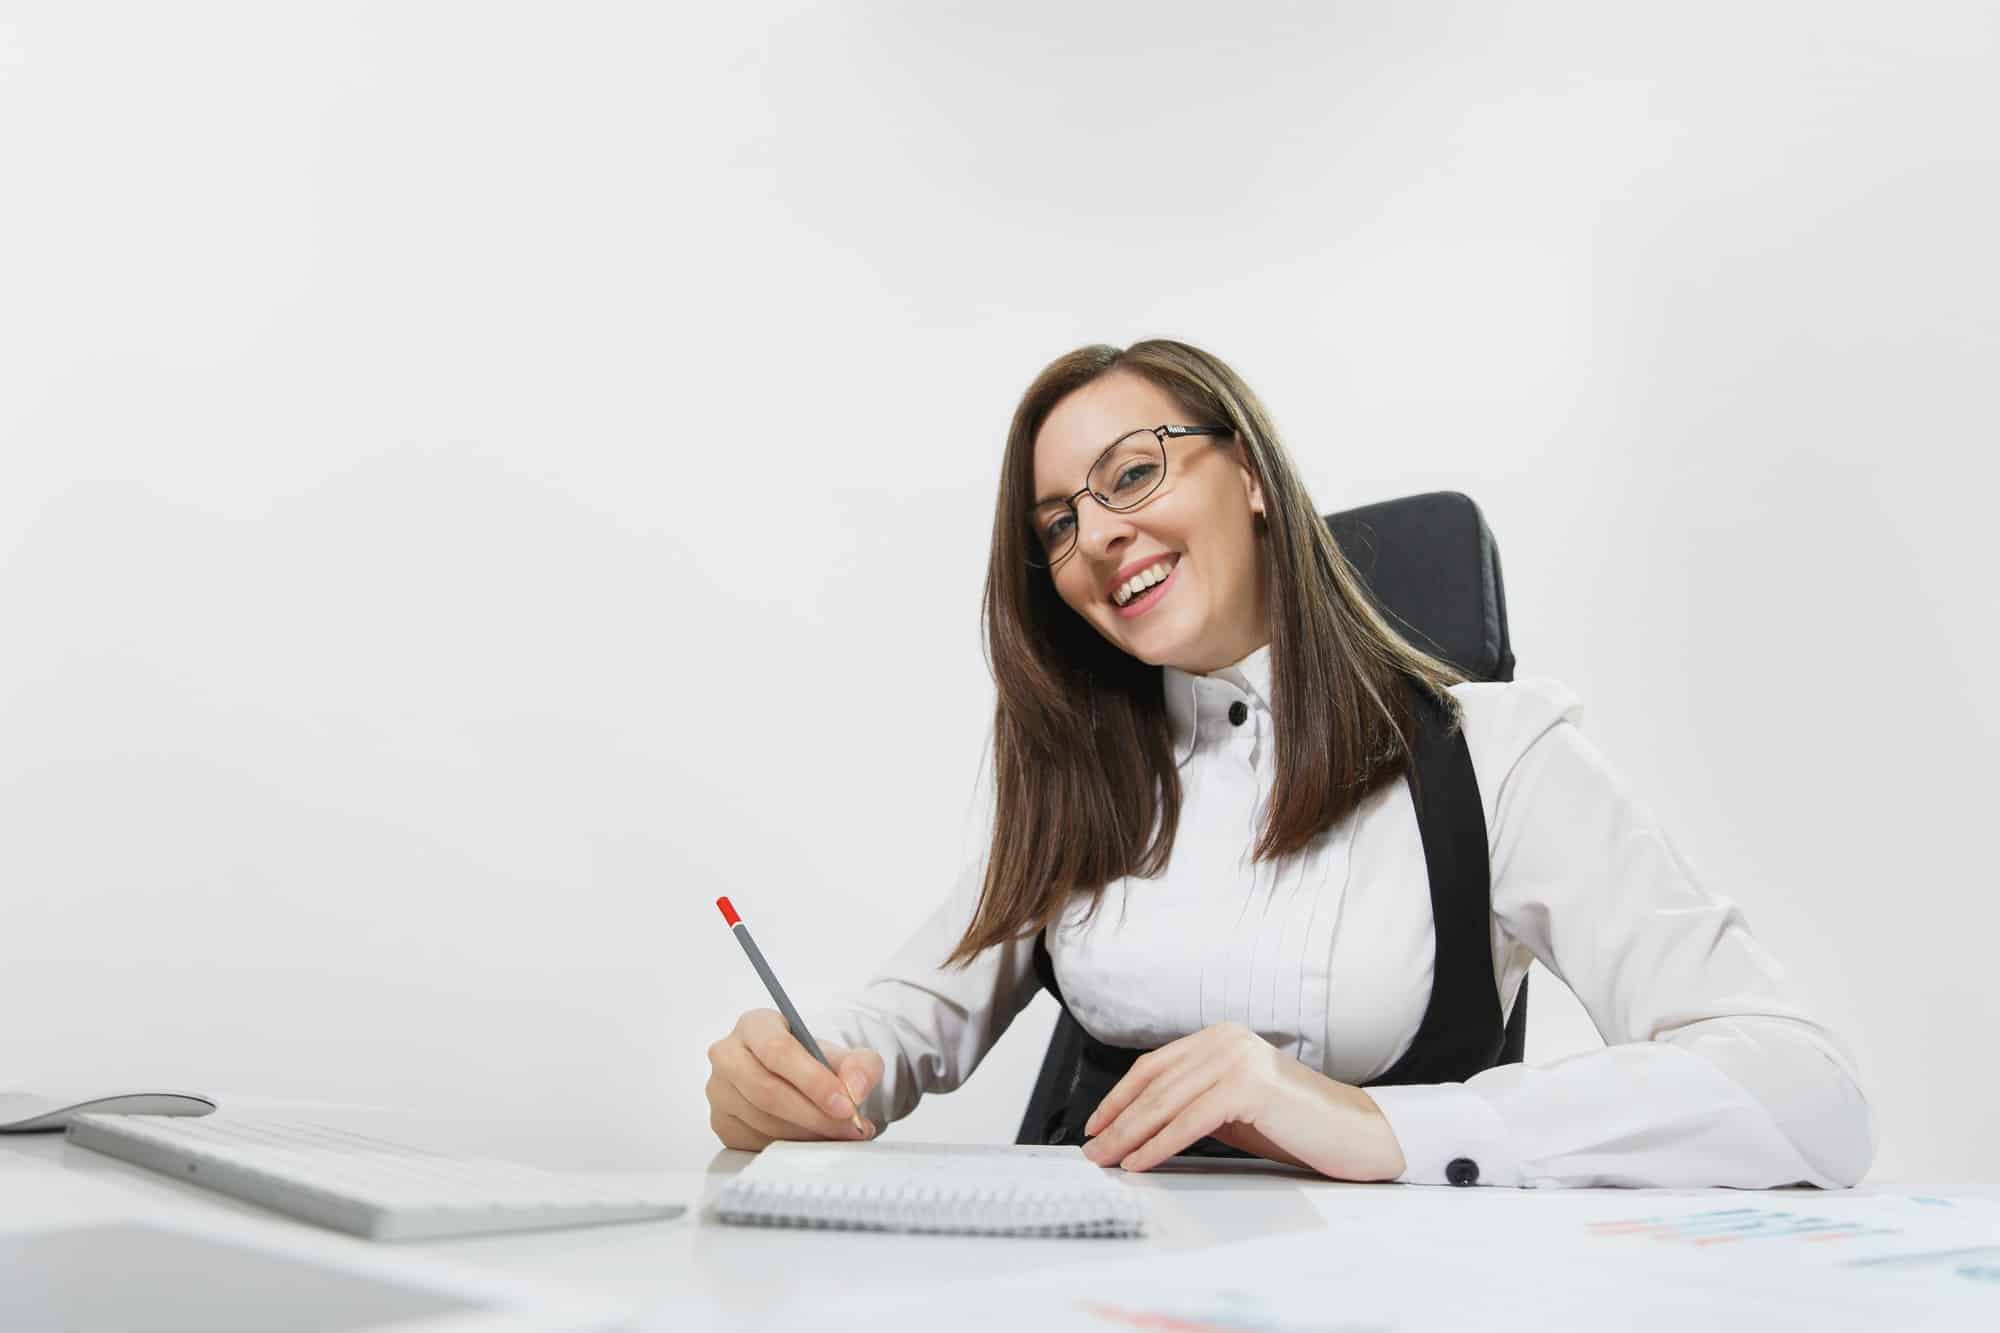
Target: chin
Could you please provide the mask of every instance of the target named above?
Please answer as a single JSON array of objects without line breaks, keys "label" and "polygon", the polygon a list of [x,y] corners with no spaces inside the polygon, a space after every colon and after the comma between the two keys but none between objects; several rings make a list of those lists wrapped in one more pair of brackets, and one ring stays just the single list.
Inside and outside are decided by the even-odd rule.
[{"label": "chin", "polygon": [[1176,658],[1186,658],[1191,636],[1173,634],[1169,631],[1155,634],[1149,626],[1147,633],[1135,634],[1128,630],[1108,636],[1113,644],[1135,659],[1147,665],[1155,667],[1177,665]]}]

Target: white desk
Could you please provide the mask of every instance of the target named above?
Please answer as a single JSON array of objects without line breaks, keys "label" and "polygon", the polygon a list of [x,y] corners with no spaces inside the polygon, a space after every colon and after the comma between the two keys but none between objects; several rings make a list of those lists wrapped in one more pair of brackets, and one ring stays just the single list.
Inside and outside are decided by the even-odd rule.
[{"label": "white desk", "polygon": [[[58,1135],[0,1136],[0,1194],[11,1218],[54,1207],[65,1193],[109,1187],[160,1215],[218,1219],[360,1252],[434,1258],[482,1272],[560,1284],[639,1310],[678,1308],[660,1327],[745,1329],[799,1326],[799,1300],[873,1281],[1015,1278],[1151,1255],[1188,1255],[1190,1271],[1199,1271],[1202,1253],[1240,1240],[1326,1230],[1329,1208],[1367,1210],[1393,1195],[1397,1206],[1383,1211],[1383,1225],[1403,1228],[1411,1253],[1423,1253],[1430,1228],[1415,1220],[1478,1208],[1494,1219],[1494,1244],[1506,1242],[1503,1198],[1578,1192],[1476,1190],[1335,1183],[1277,1166],[1230,1171],[1168,1168],[1125,1177],[1154,1200],[1152,1232],[1142,1240],[1050,1240],[915,1236],[744,1228],[717,1223],[708,1211],[719,1184],[751,1158],[721,1150],[702,1168],[631,1173],[650,1184],[664,1183],[688,1201],[689,1212],[675,1220],[385,1246],[347,1238],[69,1144]],[[1841,1193],[1790,1190],[1769,1192],[1711,1191],[1725,1206],[1759,1201],[1804,1210]],[[1491,1292],[1495,1301],[1519,1305],[1562,1278],[1523,1256],[1516,1290]],[[1926,1193],[1964,1200],[2000,1200],[2000,1187],[1927,1188],[1868,1185],[1853,1193]],[[1651,1197],[1685,1191],[1589,1191],[1615,1210],[1644,1211]],[[1685,1298],[1686,1271],[1662,1269],[1658,1280]],[[1992,1288],[1994,1327],[2000,1327],[2000,1281]],[[446,1146],[434,1135],[403,1135],[408,1141]],[[1448,1280],[1453,1264],[1440,1258],[1440,1279]],[[1927,1326],[1914,1314],[1899,1327]],[[959,1323],[940,1309],[940,1324]]]}]

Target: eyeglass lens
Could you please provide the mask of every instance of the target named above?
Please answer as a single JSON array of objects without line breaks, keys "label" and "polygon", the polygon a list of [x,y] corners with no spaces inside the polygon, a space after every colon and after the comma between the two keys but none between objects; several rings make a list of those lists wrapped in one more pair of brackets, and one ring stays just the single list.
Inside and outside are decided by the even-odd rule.
[{"label": "eyeglass lens", "polygon": [[[1100,456],[1085,482],[1091,492],[1106,507],[1117,511],[1132,508],[1146,499],[1159,485],[1166,471],[1164,441],[1151,430],[1141,429],[1122,437]],[[1043,562],[1051,565],[1066,555],[1075,540],[1077,517],[1074,507],[1067,501],[1050,501],[1034,509],[1031,519]]]}]

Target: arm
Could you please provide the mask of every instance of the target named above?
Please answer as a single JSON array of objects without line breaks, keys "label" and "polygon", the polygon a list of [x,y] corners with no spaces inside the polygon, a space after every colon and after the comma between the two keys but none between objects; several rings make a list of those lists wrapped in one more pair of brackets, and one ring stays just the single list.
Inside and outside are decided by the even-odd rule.
[{"label": "arm", "polygon": [[824,1031],[849,1048],[874,1050],[884,1058],[883,1081],[863,1099],[862,1111],[879,1127],[910,1114],[923,1093],[949,1091],[961,1085],[1040,986],[1032,967],[1032,937],[987,949],[962,970],[941,967],[975,912],[983,883],[985,856],[965,867],[947,896],[861,988],[804,1017],[816,1035]]},{"label": "arm", "polygon": [[[1446,1163],[1463,1156],[1478,1163],[1481,1184],[1770,1187],[1804,1181],[1822,1187],[1856,1184],[1874,1157],[1877,1131],[1850,1052],[1795,1001],[1775,960],[1755,941],[1735,904],[1703,889],[1651,814],[1573,723],[1581,711],[1560,685],[1523,682],[1497,713],[1501,753],[1519,753],[1501,783],[1492,820],[1493,910],[1505,944],[1527,949],[1576,993],[1608,1046],[1542,1066],[1502,1065],[1460,1084],[1369,1089],[1405,1152],[1405,1181],[1443,1182]],[[1508,748],[1508,731],[1528,737],[1524,748]],[[1468,722],[1468,744],[1482,743]]]}]

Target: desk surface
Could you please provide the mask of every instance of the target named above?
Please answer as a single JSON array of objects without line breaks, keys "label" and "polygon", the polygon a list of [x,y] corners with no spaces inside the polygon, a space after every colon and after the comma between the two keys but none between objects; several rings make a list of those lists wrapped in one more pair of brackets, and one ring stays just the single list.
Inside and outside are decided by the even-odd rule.
[{"label": "desk surface", "polygon": [[[155,1211],[190,1218],[230,1218],[279,1233],[303,1233],[375,1253],[388,1249],[518,1279],[551,1282],[638,1310],[674,1308],[674,1327],[752,1328],[784,1325],[801,1295],[862,1281],[920,1274],[924,1280],[1010,1278],[1147,1255],[1194,1254],[1238,1241],[1325,1229],[1350,1201],[1360,1211],[1390,1191],[1399,1197],[1396,1226],[1411,1226],[1410,1207],[1463,1210],[1469,1195],[1550,1195],[1553,1191],[1475,1191],[1411,1186],[1343,1184],[1268,1163],[1218,1171],[1213,1165],[1170,1166],[1122,1178],[1152,1197],[1150,1235],[1130,1240],[997,1239],[745,1228],[718,1223],[710,1211],[718,1188],[751,1159],[749,1154],[719,1150],[704,1168],[623,1173],[618,1178],[666,1186],[690,1205],[680,1219],[384,1246],[347,1238],[70,1144],[58,1134],[0,1136],[0,1188],[16,1221],[49,1204],[66,1190],[108,1186]],[[1869,1184],[1856,1191],[1703,1191],[1734,1204],[1763,1199],[1798,1208],[1854,1194],[1923,1192],[1961,1200],[2000,1200],[2000,1186],[1896,1186]],[[1618,1199],[1618,1209],[1645,1209],[1648,1195],[1687,1199],[1688,1191],[1563,1191]]]}]

